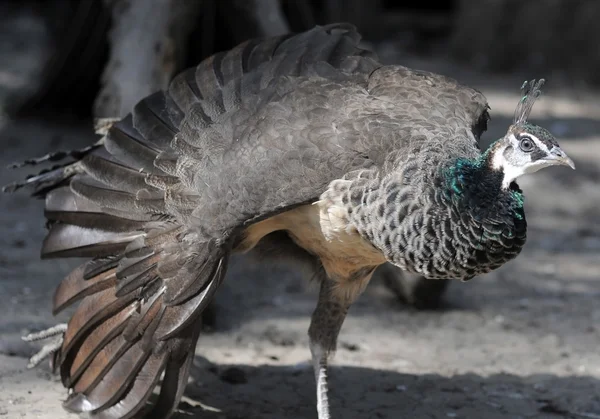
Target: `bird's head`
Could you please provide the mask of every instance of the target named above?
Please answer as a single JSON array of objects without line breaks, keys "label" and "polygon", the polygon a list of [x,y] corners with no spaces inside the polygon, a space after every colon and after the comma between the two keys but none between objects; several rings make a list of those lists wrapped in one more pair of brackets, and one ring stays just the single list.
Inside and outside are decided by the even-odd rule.
[{"label": "bird's head", "polygon": [[511,182],[523,174],[532,173],[546,167],[557,165],[564,165],[575,169],[574,163],[560,147],[554,136],[547,130],[539,126],[529,123],[527,119],[535,101],[542,94],[540,89],[545,80],[541,79],[537,81],[525,82],[522,87],[523,95],[515,111],[514,123],[510,126],[505,136],[491,146],[490,150],[493,154],[490,162],[494,170],[502,170],[504,174],[502,188],[508,188]]}]

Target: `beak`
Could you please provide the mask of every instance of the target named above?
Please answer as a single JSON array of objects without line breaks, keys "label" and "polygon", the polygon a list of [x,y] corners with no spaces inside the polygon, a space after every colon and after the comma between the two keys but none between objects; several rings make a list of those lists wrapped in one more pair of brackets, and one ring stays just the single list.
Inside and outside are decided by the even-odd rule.
[{"label": "beak", "polygon": [[563,165],[568,166],[574,170],[575,170],[575,165],[571,158],[569,158],[565,152],[559,147],[554,146],[550,151],[550,154],[547,159],[557,165]]}]

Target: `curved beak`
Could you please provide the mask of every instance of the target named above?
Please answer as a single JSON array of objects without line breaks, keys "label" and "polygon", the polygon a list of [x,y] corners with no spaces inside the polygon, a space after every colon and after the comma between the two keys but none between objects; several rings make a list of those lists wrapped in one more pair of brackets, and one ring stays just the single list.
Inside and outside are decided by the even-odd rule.
[{"label": "curved beak", "polygon": [[550,155],[546,158],[553,163],[551,164],[568,166],[574,170],[575,170],[575,165],[572,159],[568,157],[566,153],[559,147],[554,146],[550,151]]}]

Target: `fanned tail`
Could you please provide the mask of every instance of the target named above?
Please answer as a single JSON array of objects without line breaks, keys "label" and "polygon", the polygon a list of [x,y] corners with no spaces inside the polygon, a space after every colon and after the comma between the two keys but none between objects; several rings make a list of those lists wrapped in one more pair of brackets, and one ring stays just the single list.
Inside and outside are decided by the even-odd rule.
[{"label": "fanned tail", "polygon": [[[242,97],[254,95],[278,77],[324,72],[334,77],[343,77],[341,69],[349,74],[358,69],[369,69],[374,63],[361,59],[372,55],[357,47],[359,37],[351,25],[331,25],[317,28],[299,35],[249,41],[228,52],[218,54],[175,78],[167,91],[154,94],[138,103],[131,114],[121,120],[102,120],[97,123],[97,132],[103,136],[97,143],[79,150],[51,153],[40,158],[28,160],[18,166],[62,162],[5,188],[8,193],[24,187],[32,188],[33,195],[45,198],[45,212],[49,229],[42,248],[43,258],[84,257],[91,259],[76,269],[61,282],[54,295],[54,313],[78,303],[53,358],[69,395],[63,406],[72,412],[87,413],[96,418],[129,418],[140,415],[163,373],[160,393],[149,417],[158,419],[168,417],[176,407],[185,387],[199,331],[196,321],[224,278],[231,244],[227,233],[211,238],[199,230],[204,227],[190,222],[192,212],[201,198],[187,174],[201,170],[195,157],[203,153],[202,143],[212,135],[223,135],[216,126],[223,114],[238,109]],[[185,142],[196,137],[197,142]]]}]

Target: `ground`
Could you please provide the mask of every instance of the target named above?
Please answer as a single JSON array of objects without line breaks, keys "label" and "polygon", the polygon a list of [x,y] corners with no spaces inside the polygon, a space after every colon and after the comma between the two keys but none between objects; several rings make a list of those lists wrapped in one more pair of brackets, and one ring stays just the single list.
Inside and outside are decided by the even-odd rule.
[{"label": "ground", "polygon": [[[600,262],[600,106],[600,95],[586,94],[549,85],[549,92],[536,107],[533,120],[554,132],[577,166],[575,173],[566,168],[551,168],[523,179],[530,238],[520,257],[493,273],[465,283],[452,283],[441,310],[419,311],[402,305],[376,280],[352,308],[342,330],[331,376],[332,410],[335,418],[470,418],[600,419]],[[307,330],[317,291],[298,273],[283,266],[265,266],[236,259],[218,295],[214,326],[201,335],[185,400],[180,406],[179,418],[307,419],[316,417],[313,375],[309,362]],[[27,370],[27,359],[40,345],[23,343],[19,336],[69,318],[67,312],[54,319],[50,313],[53,288],[77,261],[40,261],[38,255],[43,232],[42,202],[21,193],[13,196],[0,195],[0,292],[3,302],[0,324],[0,414],[10,418],[71,418],[60,406],[67,393],[45,365]],[[93,141],[90,125],[29,119],[1,122],[0,184],[22,177],[25,171],[5,171],[5,165],[29,156]],[[444,72],[483,91],[492,106],[492,120],[486,141],[502,136],[511,119],[522,78],[479,74],[437,62],[393,58],[419,67]]]}]

